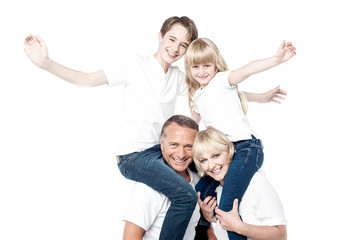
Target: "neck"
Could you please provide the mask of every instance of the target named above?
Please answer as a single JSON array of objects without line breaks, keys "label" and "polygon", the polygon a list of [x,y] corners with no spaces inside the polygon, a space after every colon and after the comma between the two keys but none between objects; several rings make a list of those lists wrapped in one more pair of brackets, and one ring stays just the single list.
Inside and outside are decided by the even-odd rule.
[{"label": "neck", "polygon": [[177,172],[177,174],[181,176],[187,180],[187,182],[189,182],[190,184],[191,180],[190,176],[187,170],[184,171],[180,172]]},{"label": "neck", "polygon": [[158,52],[157,51],[154,55],[155,58],[161,66],[163,69],[165,74],[166,72],[167,74],[168,69],[170,65],[170,64],[167,63],[163,61]]}]

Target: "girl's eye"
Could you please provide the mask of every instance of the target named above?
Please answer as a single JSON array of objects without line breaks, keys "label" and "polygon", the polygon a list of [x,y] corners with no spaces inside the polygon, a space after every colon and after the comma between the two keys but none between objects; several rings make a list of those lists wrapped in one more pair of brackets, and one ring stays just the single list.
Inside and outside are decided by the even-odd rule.
[{"label": "girl's eye", "polygon": [[192,68],[196,69],[200,67],[198,66],[192,66]]}]

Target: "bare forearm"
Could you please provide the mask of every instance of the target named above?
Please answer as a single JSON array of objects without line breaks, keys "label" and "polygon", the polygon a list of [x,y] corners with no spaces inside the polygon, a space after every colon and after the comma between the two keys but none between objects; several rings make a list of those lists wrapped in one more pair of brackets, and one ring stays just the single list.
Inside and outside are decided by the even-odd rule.
[{"label": "bare forearm", "polygon": [[280,64],[281,63],[278,57],[274,56],[269,58],[258,60],[253,61],[249,63],[242,67],[232,71],[231,72],[229,76],[229,81],[230,85],[234,86],[248,78],[249,76],[262,72]]},{"label": "bare forearm", "polygon": [[278,226],[258,226],[249,224],[242,222],[242,224],[238,226],[238,228],[236,232],[245,236],[246,236],[255,240],[286,240],[287,238],[286,226],[282,225]]},{"label": "bare forearm", "polygon": [[46,62],[42,68],[45,70],[66,81],[81,87],[91,87],[101,85],[107,83],[105,75],[103,71],[100,71],[92,73],[87,73],[72,69],[59,64],[50,59]]}]

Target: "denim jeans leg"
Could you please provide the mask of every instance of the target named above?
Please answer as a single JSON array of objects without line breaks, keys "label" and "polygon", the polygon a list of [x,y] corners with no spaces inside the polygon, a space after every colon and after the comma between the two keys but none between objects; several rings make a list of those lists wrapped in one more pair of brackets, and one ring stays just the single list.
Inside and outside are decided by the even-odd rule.
[{"label": "denim jeans leg", "polygon": [[188,224],[197,203],[198,196],[193,188],[184,178],[180,176],[168,165],[164,163],[159,145],[153,147],[138,153],[129,154],[124,156],[120,156],[119,169],[126,178],[143,183],[162,193],[170,199],[171,203],[164,220],[160,236],[161,240],[172,239],[179,240],[183,239]]},{"label": "denim jeans leg", "polygon": [[[215,189],[219,186],[219,182],[213,179],[213,178],[209,176],[205,176],[200,179],[195,188],[196,190],[196,192],[200,192],[201,193],[200,198],[203,201],[208,196],[216,197]],[[198,224],[204,226],[210,226],[211,224],[206,220],[201,211],[201,216]]]},{"label": "denim jeans leg", "polygon": [[[222,193],[219,208],[222,210],[227,212],[232,210],[233,206],[234,199],[238,199],[240,203],[245,192],[255,172],[259,170],[259,169],[263,163],[263,151],[261,145],[256,138],[251,140],[242,142],[238,144],[235,144],[235,153],[232,161],[230,165],[225,179]],[[244,236],[228,231],[228,236],[230,240],[241,239],[245,240],[248,239]]]}]

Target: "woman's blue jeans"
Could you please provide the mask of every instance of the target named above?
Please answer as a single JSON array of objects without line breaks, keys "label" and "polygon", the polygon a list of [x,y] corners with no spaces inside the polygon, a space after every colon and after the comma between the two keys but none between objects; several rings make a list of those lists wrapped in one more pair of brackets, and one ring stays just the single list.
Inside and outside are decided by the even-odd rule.
[{"label": "woman's blue jeans", "polygon": [[[219,209],[227,212],[232,210],[234,199],[238,198],[239,204],[253,176],[262,166],[264,158],[262,145],[261,141],[252,136],[252,140],[244,140],[232,143],[234,144],[235,152],[224,181],[220,204],[218,205]],[[196,191],[201,193],[201,198],[202,202],[207,196],[216,196],[215,191],[219,184],[220,183],[207,175],[200,180],[196,186]],[[238,239],[247,240],[247,237],[228,231],[228,239],[233,240]],[[199,224],[208,225],[202,216]]]},{"label": "woman's blue jeans", "polygon": [[182,177],[175,172],[169,165],[164,162],[159,144],[140,152],[137,152],[125,155],[119,156],[118,166],[124,177],[131,180],[143,183],[162,193],[169,198],[171,204],[168,210],[163,223],[161,233],[159,239],[164,240],[182,240],[192,215],[197,203],[198,197],[192,186]]}]

